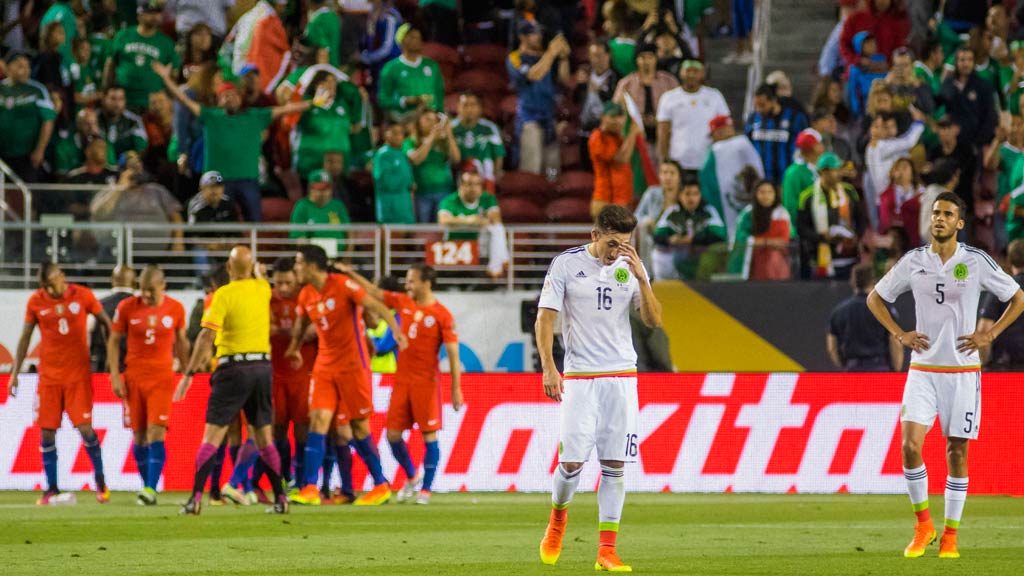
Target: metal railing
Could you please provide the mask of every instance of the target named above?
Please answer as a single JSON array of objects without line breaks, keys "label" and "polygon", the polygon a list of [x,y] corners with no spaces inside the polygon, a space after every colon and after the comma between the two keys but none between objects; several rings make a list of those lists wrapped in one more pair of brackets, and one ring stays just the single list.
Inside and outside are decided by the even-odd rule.
[{"label": "metal railing", "polygon": [[[435,225],[394,226],[384,225],[200,224],[195,225],[124,222],[96,223],[43,223],[5,222],[0,227],[4,249],[0,259],[0,288],[30,288],[35,286],[35,264],[47,258],[61,263],[70,282],[106,288],[113,267],[120,264],[136,267],[152,263],[164,269],[169,286],[173,288],[195,288],[201,276],[225,261],[231,247],[239,244],[248,245],[260,261],[269,265],[278,257],[294,255],[298,245],[311,242],[332,244],[338,259],[356,267],[368,276],[403,275],[412,264],[431,259],[428,250],[434,242],[444,241],[448,232],[459,231]],[[535,289],[539,287],[552,258],[568,248],[588,241],[591,227],[587,225],[509,225],[504,228],[510,256],[505,274],[495,279],[489,276],[486,255],[474,261],[447,265],[443,262],[436,263],[439,288],[476,290],[499,289]],[[308,239],[315,233],[337,237]],[[179,248],[175,232],[182,232]]]},{"label": "metal railing", "polygon": [[[12,211],[6,201],[6,188],[11,184],[22,193],[23,201],[22,213],[19,221],[26,222],[31,220],[32,210],[32,192],[17,174],[4,162],[0,159],[0,200],[3,204],[0,208],[0,229],[4,229],[6,214],[14,216],[16,212]],[[22,262],[23,271],[27,276],[31,267],[31,261],[27,253]],[[8,251],[8,242],[5,234],[0,234],[6,238],[0,239],[0,248],[5,257]],[[23,232],[22,242],[27,245],[30,240],[30,231],[26,228]]]},{"label": "metal railing", "polygon": [[754,93],[764,78],[764,67],[767,56],[768,38],[771,31],[771,12],[772,0],[758,0],[755,5],[755,19],[751,34],[751,40],[753,56],[753,61],[748,71],[747,89],[744,104],[744,118],[750,115],[753,110]]}]

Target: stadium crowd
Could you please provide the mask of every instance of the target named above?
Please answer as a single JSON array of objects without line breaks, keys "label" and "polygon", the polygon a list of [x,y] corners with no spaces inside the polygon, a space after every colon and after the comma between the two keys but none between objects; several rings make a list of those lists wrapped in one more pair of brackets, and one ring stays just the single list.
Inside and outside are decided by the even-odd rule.
[{"label": "stadium crowd", "polygon": [[[436,0],[91,1],[7,2],[0,110],[0,158],[26,181],[103,185],[103,191],[37,192],[37,214],[71,214],[75,220],[209,223],[251,221],[335,224],[361,222],[479,226],[486,239],[490,275],[501,276],[506,256],[502,222],[587,222],[607,203],[636,207],[643,254],[657,279],[708,279],[721,272],[750,279],[846,278],[856,262],[873,262],[879,274],[907,249],[927,240],[927,202],[945,188],[957,191],[972,211],[965,238],[1000,256],[1010,240],[1024,235],[1024,128],[1020,108],[1024,40],[1018,40],[1015,13],[1001,2],[936,2],[889,0],[837,0],[837,22],[821,52],[817,86],[794,86],[782,71],[770,72],[754,94],[752,113],[740,123],[721,92],[705,84],[707,14],[727,8],[737,44],[722,65],[749,65],[753,2],[700,2],[531,0],[477,3]],[[205,263],[213,245],[187,246],[179,233],[166,247]],[[77,249],[76,258],[103,257],[113,248],[100,241]],[[334,237],[344,249],[344,233],[324,230],[310,235]]]}]

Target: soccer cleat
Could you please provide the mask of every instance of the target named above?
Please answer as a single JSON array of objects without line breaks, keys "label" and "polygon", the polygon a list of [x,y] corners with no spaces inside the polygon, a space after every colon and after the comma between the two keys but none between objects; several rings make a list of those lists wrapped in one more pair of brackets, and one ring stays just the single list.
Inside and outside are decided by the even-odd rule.
[{"label": "soccer cleat", "polygon": [[923,556],[928,545],[932,543],[936,538],[936,532],[932,523],[928,522],[918,522],[915,527],[915,533],[913,539],[907,546],[904,551],[904,558],[917,558]]},{"label": "soccer cleat", "polygon": [[271,514],[287,514],[289,511],[289,502],[287,497],[282,494],[277,502],[276,502],[270,507],[266,509],[266,513]]},{"label": "soccer cleat", "polygon": [[225,500],[221,498],[215,498],[211,496],[208,501],[208,505],[211,506],[218,507],[225,506],[226,504]]},{"label": "soccer cleat", "polygon": [[314,485],[307,485],[296,494],[288,496],[291,503],[317,506],[321,504],[321,496],[318,488]]},{"label": "soccer cleat", "polygon": [[137,505],[153,506],[157,504],[156,492],[153,488],[146,487],[137,494]]},{"label": "soccer cleat", "polygon": [[356,500],[356,496],[350,492],[342,492],[340,488],[336,488],[332,498],[332,503],[336,505],[348,505],[352,504]]},{"label": "soccer cleat", "polygon": [[221,488],[222,499],[227,500],[239,505],[248,505],[249,503],[243,493],[228,483],[225,483]]},{"label": "soccer cleat", "polygon": [[420,490],[416,496],[415,503],[418,505],[425,505],[429,504],[431,496],[431,492],[426,490]]},{"label": "soccer cleat", "polygon": [[939,558],[950,558],[955,559],[960,557],[957,545],[957,536],[953,534],[944,533],[940,539],[939,554]]},{"label": "soccer cleat", "polygon": [[61,494],[58,490],[48,490],[36,501],[36,505],[50,505],[55,497]]},{"label": "soccer cleat", "polygon": [[421,472],[414,477],[408,480],[396,494],[396,501],[401,503],[413,499],[417,494],[423,483],[423,473]]},{"label": "soccer cleat", "polygon": [[608,546],[600,546],[597,560],[594,567],[596,571],[623,572],[632,572],[631,566],[625,565],[617,555],[615,548]]},{"label": "soccer cleat", "polygon": [[259,499],[254,490],[249,492],[245,492],[243,496],[245,500],[246,505],[253,505],[259,503]]},{"label": "soccer cleat", "polygon": [[549,565],[555,565],[560,556],[562,546],[562,542],[566,524],[564,520],[560,522],[552,520],[547,525],[544,536],[541,541],[539,550],[542,563]]},{"label": "soccer cleat", "polygon": [[96,495],[97,502],[102,504],[104,503],[108,503],[110,499],[110,491],[108,487],[105,487],[101,490],[97,490]]},{"label": "soccer cleat", "polygon": [[187,515],[199,515],[201,511],[201,501],[202,495],[200,492],[196,492],[183,504],[178,514]]},{"label": "soccer cleat", "polygon": [[352,504],[356,506],[373,506],[385,504],[390,500],[392,494],[389,483],[385,483],[375,486],[371,491],[356,499]]}]

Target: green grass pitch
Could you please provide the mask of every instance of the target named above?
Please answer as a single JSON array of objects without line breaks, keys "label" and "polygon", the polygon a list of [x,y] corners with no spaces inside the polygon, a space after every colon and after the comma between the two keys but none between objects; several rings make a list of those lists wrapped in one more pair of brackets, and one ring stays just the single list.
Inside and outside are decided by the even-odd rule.
[{"label": "green grass pitch", "polygon": [[[75,507],[34,507],[37,494],[0,492],[0,574],[7,576],[34,575],[286,575],[376,574],[383,575],[552,575],[592,573],[597,543],[597,507],[594,493],[580,494],[570,509],[566,542],[558,566],[541,566],[536,550],[547,519],[549,496],[542,494],[475,493],[436,494],[430,506],[388,504],[379,508],[355,508],[347,506],[294,507],[288,516],[266,515],[263,506],[205,508],[201,517],[179,517],[177,504],[184,494],[161,494],[159,507],[136,506],[133,494],[115,493],[108,505],[98,505],[89,493],[80,493]],[[628,494],[619,541],[619,554],[640,574],[846,575],[933,574],[1021,574],[1024,570],[1024,498],[968,497],[960,540],[961,560],[938,560],[936,543],[924,559],[902,559],[902,549],[912,535],[913,517],[906,496],[812,495],[712,495]],[[942,497],[933,495],[933,515],[941,517]]]}]

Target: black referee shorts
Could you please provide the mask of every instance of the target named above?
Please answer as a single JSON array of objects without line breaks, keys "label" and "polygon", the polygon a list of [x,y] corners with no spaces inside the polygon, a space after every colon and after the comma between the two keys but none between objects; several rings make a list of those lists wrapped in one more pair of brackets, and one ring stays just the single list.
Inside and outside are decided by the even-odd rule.
[{"label": "black referee shorts", "polygon": [[272,424],[272,370],[270,361],[261,360],[246,362],[234,362],[218,365],[211,377],[211,388],[206,417],[206,423],[218,426],[228,426],[243,409],[249,425],[258,428]]}]

